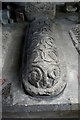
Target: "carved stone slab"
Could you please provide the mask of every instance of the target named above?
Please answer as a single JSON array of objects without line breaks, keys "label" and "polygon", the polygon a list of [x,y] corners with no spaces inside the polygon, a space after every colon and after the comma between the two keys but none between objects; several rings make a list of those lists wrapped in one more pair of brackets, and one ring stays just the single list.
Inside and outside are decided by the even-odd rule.
[{"label": "carved stone slab", "polygon": [[[16,117],[20,119],[20,117],[23,118],[46,118],[57,118],[59,115],[59,118],[66,117],[70,118],[71,117],[75,116],[78,117],[78,111],[77,113],[79,103],[78,102],[78,89],[78,74],[79,76],[78,69],[79,68],[78,61],[78,56],[74,46],[73,45],[70,37],[68,33],[68,30],[72,27],[73,23],[69,21],[68,20],[69,24],[66,24],[65,19],[64,22],[62,20],[60,25],[59,23],[58,24],[54,26],[55,23],[53,23],[52,28],[54,29],[53,32],[49,32],[53,34],[53,38],[55,38],[55,42],[60,60],[60,65],[65,65],[63,62],[63,59],[60,58],[63,57],[64,54],[65,64],[66,62],[67,72],[67,85],[65,89],[62,93],[55,97],[51,96],[30,96],[29,94],[25,94],[22,87],[21,88],[20,77],[18,73],[16,73],[16,67],[14,67],[15,69],[14,71],[12,67],[7,67],[6,71],[5,72],[7,73],[5,77],[11,81],[11,83],[12,83],[10,92],[11,96],[6,98],[5,97],[5,102],[2,107],[3,111],[3,119],[6,118],[16,118]],[[22,25],[16,23],[15,26],[10,24],[10,29],[9,33],[10,32],[13,39],[13,40],[8,39],[8,41],[10,40],[11,47],[10,45],[9,49],[10,55],[8,52],[8,59],[6,62],[7,66],[11,65],[11,61],[12,55],[15,59],[16,58],[18,57],[19,53],[21,53],[19,49],[20,49],[23,42],[21,35],[22,32],[24,35],[24,31],[20,32],[22,29],[23,31],[23,22]],[[14,65],[15,63],[18,67],[18,63],[20,60],[20,58],[18,62],[18,60],[15,60]],[[26,61],[27,54],[25,53],[25,59],[24,63],[28,62]],[[28,52],[27,51],[27,47],[25,47],[25,52]],[[25,45],[27,42],[27,38],[26,36]],[[24,64],[25,69],[27,65],[28,64]],[[15,51],[15,58],[14,55],[14,54],[11,54]],[[7,70],[11,72],[9,74],[7,71]],[[5,27],[7,31],[9,30]],[[62,50],[60,51],[59,47]],[[61,51],[63,52],[63,54],[62,55]],[[16,52],[19,52],[17,55]],[[13,32],[11,32],[12,29]],[[23,70],[25,70],[24,68]],[[63,70],[62,68],[61,70]],[[36,25],[35,26],[36,28]],[[14,28],[16,29],[13,29]],[[17,36],[18,35],[20,36]],[[18,45],[20,46],[17,46]],[[12,48],[14,49],[11,49]]]},{"label": "carved stone slab", "polygon": [[22,74],[23,84],[25,89],[29,94],[34,95],[51,95],[55,96],[62,92],[64,89],[66,85],[66,72],[63,62],[61,64],[61,61],[59,57],[59,55],[56,44],[55,39],[56,38],[53,38],[51,34],[52,34],[51,27],[51,21],[45,18],[46,19],[39,19],[32,22],[28,35],[28,40],[26,37],[25,42],[25,44],[23,56],[23,64],[22,68],[23,73]]}]

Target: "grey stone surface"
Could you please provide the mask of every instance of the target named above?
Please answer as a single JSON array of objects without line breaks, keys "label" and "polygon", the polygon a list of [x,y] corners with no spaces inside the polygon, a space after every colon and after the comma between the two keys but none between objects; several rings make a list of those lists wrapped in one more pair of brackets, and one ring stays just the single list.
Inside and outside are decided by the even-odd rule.
[{"label": "grey stone surface", "polygon": [[78,51],[80,54],[80,24],[77,24],[77,25],[73,27],[70,31],[70,33],[73,43],[75,47]]},{"label": "grey stone surface", "polygon": [[[13,84],[15,74],[19,75],[18,74],[19,70],[20,66],[19,68],[20,60],[20,52],[22,48],[21,45],[22,45],[24,41],[23,41],[25,34],[25,32],[24,32],[26,28],[27,24],[28,23],[23,22],[25,23],[17,23],[16,25],[16,23],[4,25],[2,28],[2,34],[1,32],[2,36],[2,51],[0,55],[1,55],[2,61],[1,60],[2,64],[1,62],[2,68],[2,77],[1,77],[2,79],[0,80],[5,80],[4,84],[2,85],[3,91],[2,89],[3,102],[5,101],[9,103],[11,102],[8,100],[10,97],[10,93],[12,82]],[[7,98],[6,100],[4,99]],[[1,89],[0,91],[1,93]]]},{"label": "grey stone surface", "polygon": [[[25,45],[23,55],[24,59],[23,57],[22,75],[23,84],[24,86],[26,91],[30,94],[35,96],[36,95],[50,95],[55,96],[59,94],[63,91],[65,87],[67,82],[66,77],[66,66],[64,61],[64,57],[62,57],[63,55],[61,51],[56,45],[56,40],[54,36],[53,35],[52,24],[53,24],[49,19],[45,18],[42,17],[37,20],[33,21],[30,25],[29,32],[26,38],[25,39]],[[36,28],[35,26],[36,24]]]},{"label": "grey stone surface", "polygon": [[3,26],[2,31],[3,35],[2,33],[2,41],[3,45],[2,50],[3,55],[2,53],[3,57],[3,75],[10,73],[14,73],[15,70],[15,73],[18,69],[19,63],[20,54],[21,46],[22,45],[24,41],[23,40],[25,32],[24,32],[26,28],[27,24],[28,23],[23,22],[25,23],[19,24],[21,23],[6,24],[8,25]]},{"label": "grey stone surface", "polygon": [[0,77],[2,77],[2,25],[0,23]]},{"label": "grey stone surface", "polygon": [[[69,30],[73,24],[70,25],[69,22],[63,19],[60,21],[56,21],[56,25],[57,26],[53,25],[53,36],[55,36],[56,40],[57,47],[58,45],[62,50],[63,54],[64,54],[67,67],[67,81],[68,83],[66,88],[63,94],[62,94],[58,97],[55,98],[55,99],[52,97],[46,97],[47,101],[46,102],[45,97],[39,98],[39,99],[35,97],[31,97],[28,95],[22,94],[24,93],[23,90],[19,90],[18,84],[20,83],[17,83],[18,81],[14,83],[13,90],[14,95],[13,100],[13,104],[17,104],[21,105],[21,104],[26,106],[31,105],[51,104],[64,104],[71,103],[72,105],[76,103],[76,104],[78,108],[77,102],[78,104],[78,75],[77,77],[78,73],[78,54],[74,46],[73,45],[73,44],[69,35]],[[14,86],[18,85],[17,86],[17,87]],[[75,88],[75,89],[74,91],[74,86]],[[64,26],[63,24],[64,21]],[[75,86],[73,85],[77,85]],[[20,97],[17,97],[18,96]],[[49,100],[51,101],[48,101]]]},{"label": "grey stone surface", "polygon": [[[54,21],[52,26],[53,30],[53,37],[57,38],[56,39],[56,45],[59,46],[63,53],[65,59],[65,63],[67,67],[67,81],[68,83],[64,92],[59,96],[55,98],[47,96],[46,99],[44,96],[40,98],[38,97],[32,97],[29,95],[24,93],[23,89],[20,82],[18,81],[20,80],[19,75],[19,71],[17,70],[16,72],[16,67],[9,67],[9,70],[7,69],[5,69],[5,77],[12,81],[12,85],[11,90],[12,99],[7,98],[8,102],[10,100],[13,102],[9,103],[5,103],[4,101],[3,108],[3,117],[12,118],[10,117],[27,118],[41,118],[41,116],[46,118],[50,117],[54,118],[55,117],[74,117],[74,116],[78,117],[78,113],[77,110],[79,109],[78,106],[78,53],[75,48],[69,35],[69,30],[76,24],[72,22],[67,20],[62,17],[61,17],[59,18],[58,18]],[[16,37],[16,36],[13,38],[17,40],[13,45],[13,41],[12,43],[14,49],[15,47],[16,46],[16,42],[22,43],[22,39],[19,39],[22,37]],[[13,54],[17,57],[18,54],[16,54],[16,48]],[[12,63],[17,65],[16,66],[18,67],[18,64],[15,63],[17,63],[16,61]],[[16,31],[15,35],[20,31],[19,30],[17,31],[17,28],[16,29]],[[11,27],[9,28],[11,28],[13,32],[12,34],[14,33],[14,29]],[[10,58],[8,55],[8,60],[10,61],[11,56]],[[10,51],[12,54],[13,49],[9,49],[12,51]],[[7,66],[9,65],[9,61],[8,64],[6,61]],[[21,28],[22,30],[22,27],[18,27]],[[19,52],[18,49],[17,51]],[[55,25],[54,23],[55,21]],[[18,44],[20,45],[22,44]],[[19,47],[21,46],[17,46]],[[75,111],[76,109],[76,113]],[[7,30],[8,32],[8,29]],[[7,71],[8,70],[8,73]]]},{"label": "grey stone surface", "polygon": [[80,2],[80,0],[53,0],[55,1],[51,0],[22,0],[24,1],[20,0],[13,0],[15,1],[11,0],[0,0],[3,2],[59,2],[57,3],[66,2]]},{"label": "grey stone surface", "polygon": [[[2,78],[2,27],[0,23],[0,78]],[[2,95],[1,94],[2,86],[0,84],[0,118],[2,118]]]},{"label": "grey stone surface", "polygon": [[29,20],[33,20],[38,18],[42,16],[46,16],[50,19],[54,19],[56,11],[56,5],[52,3],[54,2],[48,3],[50,2],[32,2],[28,3],[29,2],[25,3],[25,13],[27,17]]}]

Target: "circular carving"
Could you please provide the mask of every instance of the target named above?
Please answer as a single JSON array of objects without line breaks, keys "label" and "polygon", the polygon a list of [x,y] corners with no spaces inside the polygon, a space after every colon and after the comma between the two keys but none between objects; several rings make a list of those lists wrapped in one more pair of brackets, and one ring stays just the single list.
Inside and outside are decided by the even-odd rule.
[{"label": "circular carving", "polygon": [[31,70],[29,72],[28,77],[28,81],[33,85],[36,87],[39,87],[39,80],[40,82],[43,78],[44,80],[44,73],[41,67],[37,66],[32,66]]},{"label": "circular carving", "polygon": [[60,70],[58,66],[54,66],[51,70],[49,70],[47,75],[48,75],[49,78],[53,78],[54,80],[59,78],[60,74]]}]

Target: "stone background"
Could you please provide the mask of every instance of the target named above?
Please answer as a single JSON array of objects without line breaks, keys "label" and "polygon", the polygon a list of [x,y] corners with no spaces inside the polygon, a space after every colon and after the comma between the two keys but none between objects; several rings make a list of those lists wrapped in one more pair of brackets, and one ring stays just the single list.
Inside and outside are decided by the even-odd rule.
[{"label": "stone background", "polygon": [[[79,55],[73,44],[70,36],[69,35],[69,30],[74,26],[75,26],[77,18],[77,15],[74,14],[72,15],[76,17],[75,21],[67,19],[67,18],[71,18],[69,17],[73,14],[57,13],[55,18],[53,21],[53,37],[54,35],[57,41],[57,45],[61,48],[64,55],[67,67],[67,81],[68,83],[66,88],[63,94],[56,98],[50,98],[50,102],[48,99],[47,101],[44,99],[37,99],[25,94],[19,81],[20,81],[20,72],[21,58],[23,45],[27,27],[28,27],[29,22],[17,23],[7,24],[3,26],[2,31],[2,43],[0,46],[2,46],[2,52],[0,55],[3,59],[2,64],[3,62],[3,79],[4,79],[9,82],[5,83],[11,83],[10,92],[10,94],[5,97],[7,98],[3,97],[3,116],[6,117],[29,117],[36,118],[41,116],[46,118],[47,117],[64,117],[62,116],[71,117],[78,116],[78,111],[77,113],[78,107],[78,97],[79,93],[78,86],[78,69]],[[4,91],[2,96],[6,96],[4,95]],[[4,88],[6,85],[3,86],[3,87]],[[6,115],[6,111],[8,112]],[[46,113],[48,114],[46,117]],[[1,30],[0,33],[1,35]],[[54,116],[53,114],[54,112]]]}]

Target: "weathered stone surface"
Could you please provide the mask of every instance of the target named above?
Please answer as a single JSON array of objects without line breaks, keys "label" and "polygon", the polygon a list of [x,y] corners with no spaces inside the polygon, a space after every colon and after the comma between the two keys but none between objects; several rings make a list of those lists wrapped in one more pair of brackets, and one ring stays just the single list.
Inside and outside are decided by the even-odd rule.
[{"label": "weathered stone surface", "polygon": [[31,2],[29,3],[25,3],[25,11],[26,15],[29,20],[33,20],[39,18],[42,14],[42,16],[46,16],[50,18],[50,19],[54,19],[56,10],[56,5],[52,3],[54,2],[52,2],[48,3],[50,2]]},{"label": "weathered stone surface", "polygon": [[[63,93],[58,96],[54,98],[53,96],[36,96],[34,97],[24,93],[23,89],[20,84],[20,81],[19,74],[15,75],[14,73],[16,73],[16,68],[15,66],[15,71],[9,74],[8,72],[7,74],[7,78],[9,78],[12,82],[11,91],[10,91],[12,95],[12,99],[7,98],[5,104],[3,104],[3,117],[6,118],[28,118],[46,118],[67,117],[71,117],[78,116],[77,112],[78,108],[78,94],[79,96],[78,89],[78,80],[77,75],[79,75],[78,70],[78,59],[77,52],[72,42],[68,32],[71,28],[73,25],[73,23],[72,22],[67,20],[68,19],[63,19],[63,16],[62,19],[56,20],[56,24],[55,27],[53,22],[52,28],[55,29],[51,31],[53,31],[53,38],[54,36],[56,40],[56,44],[57,48],[59,48],[61,47],[65,60],[67,68],[67,84],[66,88]],[[23,29],[19,23],[19,28],[16,24],[15,26],[13,25],[16,30],[16,32],[10,24],[10,32],[11,30],[14,32],[10,33],[14,36],[14,41],[16,42],[11,41],[11,45],[13,46],[9,47],[9,48],[10,53],[13,53],[13,49],[10,49],[11,48],[13,47],[14,48],[15,58],[19,55],[17,54],[16,53],[17,50],[20,54],[21,52],[16,48],[20,48],[20,42],[22,45],[21,38],[21,33],[25,34],[23,33],[25,32],[18,32],[20,31],[19,29],[23,30]],[[11,59],[8,59],[9,62],[6,61],[7,66],[9,66]],[[10,57],[8,53],[8,57],[11,58],[11,55]],[[16,63],[17,59],[14,63],[15,65]],[[10,71],[14,68],[10,67],[11,68]],[[19,46],[17,47],[16,45],[18,44]],[[58,50],[58,54],[59,52],[61,50]],[[11,104],[10,105],[8,104],[7,103],[7,102]],[[8,30],[7,27],[6,30]],[[23,22],[22,25],[23,27]],[[61,56],[62,58],[62,53]],[[7,73],[7,68],[6,71]],[[17,36],[18,34],[18,38]],[[14,46],[13,44],[14,42]],[[58,46],[59,44],[59,47]],[[13,102],[10,102],[11,101]]]},{"label": "weathered stone surface", "polygon": [[0,68],[2,70],[1,75],[2,75],[1,77],[2,79],[0,81],[4,81],[3,82],[1,82],[5,84],[2,84],[2,91],[1,90],[0,88],[0,93],[3,92],[2,93],[3,105],[5,101],[6,102],[11,103],[9,100],[10,96],[11,89],[10,89],[14,80],[15,73],[16,75],[18,70],[19,70],[20,58],[20,53],[22,42],[24,36],[23,32],[24,34],[25,27],[26,27],[28,23],[23,22],[25,23],[21,23],[15,24],[17,23],[9,24],[8,24],[4,26],[2,26],[2,33],[0,32],[2,35],[2,42],[1,47],[2,45],[2,51],[0,51],[0,61],[2,57],[1,66],[2,64],[2,69]]},{"label": "weathered stone surface", "polygon": [[10,41],[12,38],[11,33],[6,30],[7,31],[3,31],[2,36],[2,50],[3,60],[3,64],[4,66],[5,59],[7,55],[6,53],[8,52],[8,46],[10,43],[9,39]]},{"label": "weathered stone surface", "polygon": [[[55,38],[53,38],[51,34],[52,34],[51,27],[51,21],[47,20],[49,19],[43,18],[45,19],[40,19],[33,22],[32,23],[28,34],[28,42],[27,42],[27,37],[25,40],[25,44],[27,43],[27,45],[25,45],[24,56],[23,63],[23,71],[22,69],[23,75],[22,73],[23,84],[25,88],[25,89],[29,94],[34,95],[51,95],[55,96],[62,92],[66,85],[66,72],[65,63],[60,61],[62,61],[64,60],[60,58],[57,48]],[[26,62],[25,64],[24,62],[25,60]]]},{"label": "weathered stone surface", "polygon": [[72,39],[74,45],[78,52],[80,53],[80,24],[77,24],[77,25],[73,27],[70,31],[70,35]]}]

